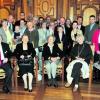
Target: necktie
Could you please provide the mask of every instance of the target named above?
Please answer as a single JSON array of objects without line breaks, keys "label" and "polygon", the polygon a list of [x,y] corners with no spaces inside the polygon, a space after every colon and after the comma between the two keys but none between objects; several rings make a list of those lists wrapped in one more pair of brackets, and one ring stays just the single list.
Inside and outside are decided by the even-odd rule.
[{"label": "necktie", "polygon": [[90,27],[90,32],[92,29],[94,24],[91,24]]}]

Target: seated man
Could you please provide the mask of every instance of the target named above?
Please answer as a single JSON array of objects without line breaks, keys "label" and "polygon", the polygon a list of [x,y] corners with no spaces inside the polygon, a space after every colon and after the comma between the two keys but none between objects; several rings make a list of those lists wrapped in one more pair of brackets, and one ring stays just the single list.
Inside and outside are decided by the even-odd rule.
[{"label": "seated man", "polygon": [[59,49],[58,45],[54,43],[54,35],[53,37],[52,35],[48,37],[48,43],[44,44],[43,51],[43,55],[45,62],[48,76],[49,81],[48,82],[48,86],[54,85],[54,87],[58,87],[58,85],[55,78],[56,78],[56,72],[57,66],[60,62],[60,59],[63,55],[61,50]]},{"label": "seated man", "polygon": [[11,52],[8,44],[2,42],[2,39],[0,35],[0,68],[2,68],[5,72],[6,74],[3,86],[3,92],[8,93],[11,91],[11,83],[13,68],[12,70],[11,65],[9,59],[11,56]]},{"label": "seated man", "polygon": [[66,70],[67,72],[67,84],[66,82],[65,87],[69,87],[72,83],[73,79],[75,81],[75,85],[73,91],[73,92],[77,91],[79,82],[80,72],[81,70],[82,74],[82,76],[85,80],[85,78],[89,78],[89,68],[88,64],[90,63],[90,59],[92,58],[92,51],[89,45],[89,44],[84,43],[84,36],[82,35],[78,35],[76,38],[76,39],[78,43],[76,44],[75,45],[72,49],[70,56],[71,56],[72,61],[68,66]]}]

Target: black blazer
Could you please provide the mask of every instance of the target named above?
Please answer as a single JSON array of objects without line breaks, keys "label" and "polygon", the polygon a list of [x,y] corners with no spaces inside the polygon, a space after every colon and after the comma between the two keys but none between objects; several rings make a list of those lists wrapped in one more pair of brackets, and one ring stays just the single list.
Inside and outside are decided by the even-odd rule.
[{"label": "black blazer", "polygon": [[83,33],[84,36],[85,32],[85,26],[81,25],[80,31],[81,29]]},{"label": "black blazer", "polygon": [[43,54],[44,60],[48,60],[49,57],[58,57],[62,58],[63,56],[63,52],[59,49],[58,45],[54,43],[53,50],[51,54],[50,49],[47,42],[45,45],[44,43],[43,50]]},{"label": "black blazer", "polygon": [[4,55],[4,57],[9,59],[10,57],[11,59],[12,53],[10,49],[8,44],[3,42],[1,42],[2,47]]},{"label": "black blazer", "polygon": [[[20,56],[25,54],[22,53],[24,52],[23,48],[23,44],[21,43],[19,44],[17,44],[16,49],[14,51],[14,56],[16,56],[18,60],[19,58],[20,60]],[[27,55],[32,55],[33,59],[35,57],[36,53],[34,48],[33,47],[32,43],[27,43],[28,46]]]},{"label": "black blazer", "polygon": [[74,44],[76,45],[72,48],[70,55],[73,60],[76,59],[74,58],[78,56],[78,54],[80,54],[79,57],[84,58],[87,63],[89,64],[90,63],[90,59],[93,58],[92,51],[89,44],[83,43],[82,45],[78,44]]}]

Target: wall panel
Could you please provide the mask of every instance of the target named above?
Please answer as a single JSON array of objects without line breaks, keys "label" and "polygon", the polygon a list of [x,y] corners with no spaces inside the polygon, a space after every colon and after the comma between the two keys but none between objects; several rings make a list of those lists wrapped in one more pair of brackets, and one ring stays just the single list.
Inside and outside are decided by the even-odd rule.
[{"label": "wall panel", "polygon": [[57,0],[34,0],[34,10],[33,8],[34,12],[34,15],[37,16],[44,16],[45,17],[47,15],[52,16],[50,17],[56,18],[56,8]]}]

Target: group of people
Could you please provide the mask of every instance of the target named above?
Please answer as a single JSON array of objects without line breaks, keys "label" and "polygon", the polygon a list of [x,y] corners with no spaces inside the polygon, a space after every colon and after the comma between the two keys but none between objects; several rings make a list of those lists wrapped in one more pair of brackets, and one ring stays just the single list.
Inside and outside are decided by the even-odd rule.
[{"label": "group of people", "polygon": [[[77,91],[79,86],[78,87],[79,83],[80,72],[82,72],[82,77],[85,78],[89,78],[89,67],[90,59],[94,57],[95,62],[100,61],[100,13],[99,15],[97,23],[94,15],[89,16],[89,25],[85,26],[82,25],[83,19],[81,16],[78,16],[76,21],[71,22],[71,20],[70,19],[66,19],[66,21],[64,17],[62,17],[59,19],[55,20],[51,20],[50,16],[45,17],[47,18],[39,17],[34,17],[30,14],[25,21],[25,16],[23,12],[22,12],[20,16],[20,19],[14,22],[14,18],[13,15],[9,15],[7,19],[2,20],[0,24],[0,68],[4,69],[6,73],[6,75],[4,83],[3,90],[5,93],[9,93],[11,90],[11,79],[13,71],[13,68],[11,67],[10,58],[12,57],[16,57],[19,68],[19,74],[22,78],[24,82],[24,89],[30,91],[28,92],[32,92],[32,85],[33,77],[34,71],[33,73],[34,63],[34,56],[38,56],[39,73],[41,76],[42,72],[42,57],[44,58],[44,62],[47,70],[48,78],[48,86],[51,86],[58,87],[58,84],[56,78],[56,71],[57,67],[61,62],[62,64],[61,60],[64,56],[65,60],[65,66],[64,64],[66,74],[65,78],[67,78],[67,82],[64,87],[68,87],[72,84],[73,80],[75,84],[73,91]],[[95,47],[94,56],[92,51],[91,48],[92,44]],[[68,63],[66,67],[66,59],[70,59],[69,63]]]}]

